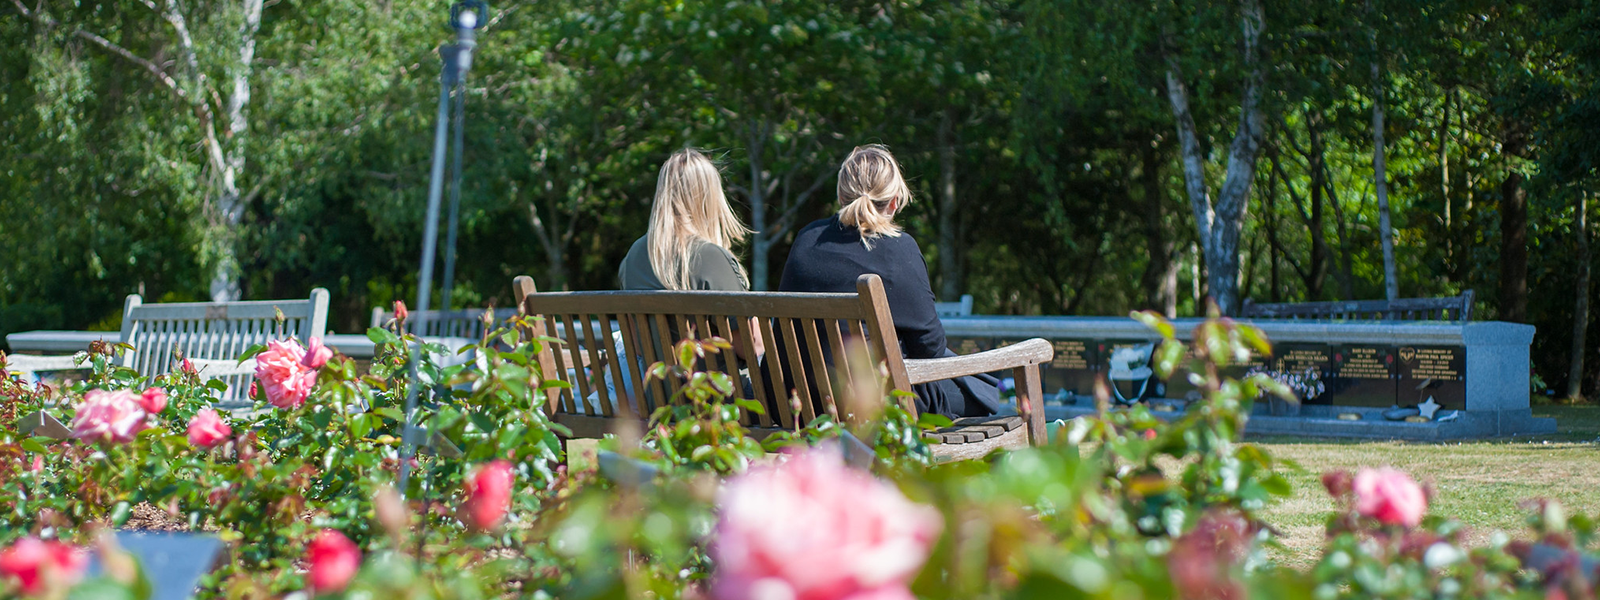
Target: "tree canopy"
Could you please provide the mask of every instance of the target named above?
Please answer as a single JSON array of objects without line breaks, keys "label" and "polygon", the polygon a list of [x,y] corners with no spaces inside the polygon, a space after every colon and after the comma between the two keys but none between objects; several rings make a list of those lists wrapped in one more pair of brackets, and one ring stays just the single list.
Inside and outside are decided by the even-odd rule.
[{"label": "tree canopy", "polygon": [[[496,3],[481,37],[467,90],[462,229],[454,297],[458,306],[507,304],[511,276],[528,272],[546,288],[601,289],[615,286],[615,265],[645,228],[657,167],[672,150],[694,145],[716,156],[738,211],[758,233],[741,252],[759,288],[776,284],[793,231],[833,210],[836,163],[855,145],[884,142],[900,157],[918,200],[901,217],[923,248],[940,295],[974,294],[979,312],[1010,314],[1120,314],[1139,307],[1185,316],[1203,311],[1203,299],[1293,301],[1423,296],[1478,290],[1480,315],[1539,325],[1534,368],[1547,383],[1600,382],[1600,360],[1569,368],[1569,357],[1593,354],[1600,335],[1579,336],[1597,320],[1578,299],[1591,296],[1588,201],[1600,156],[1600,5],[1590,1],[1377,0],[1104,3],[1084,0],[761,0],[753,1],[553,0]],[[10,0],[0,26],[0,163],[0,331],[114,326],[123,295],[140,292],[152,300],[299,297],[314,285],[333,291],[337,330],[359,331],[370,307],[413,295],[439,68],[436,47],[450,38],[444,5],[402,0]]]}]

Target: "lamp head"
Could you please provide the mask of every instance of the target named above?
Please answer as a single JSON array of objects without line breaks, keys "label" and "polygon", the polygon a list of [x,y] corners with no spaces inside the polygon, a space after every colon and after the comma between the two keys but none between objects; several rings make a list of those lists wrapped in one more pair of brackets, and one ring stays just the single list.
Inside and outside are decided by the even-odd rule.
[{"label": "lamp head", "polygon": [[451,6],[451,26],[458,30],[472,30],[481,29],[488,19],[488,6],[484,0],[459,0]]}]

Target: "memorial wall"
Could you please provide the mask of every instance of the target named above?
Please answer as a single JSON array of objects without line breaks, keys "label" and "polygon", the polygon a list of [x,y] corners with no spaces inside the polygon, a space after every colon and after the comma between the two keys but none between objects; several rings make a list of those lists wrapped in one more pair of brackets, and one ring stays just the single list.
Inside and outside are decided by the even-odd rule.
[{"label": "memorial wall", "polygon": [[[1308,322],[1263,322],[1258,324],[1276,341],[1271,356],[1254,356],[1245,364],[1228,369],[1236,377],[1254,369],[1300,374],[1310,371],[1323,383],[1324,392],[1305,401],[1307,405],[1381,407],[1417,405],[1431,395],[1443,409],[1467,410],[1467,350],[1462,323],[1318,323],[1308,329]],[[1073,396],[1089,396],[1097,374],[1109,371],[1112,353],[1119,348],[1152,344],[1158,337],[1130,319],[1094,317],[948,317],[944,323],[951,348],[960,355],[1000,347],[1038,336],[1053,342],[1056,358],[1040,370],[1046,394],[1051,401],[1070,402]],[[1153,390],[1153,396],[1179,399],[1191,396],[1191,387],[1181,371]],[[1178,321],[1174,323],[1185,338],[1196,322]],[[1403,340],[1407,333],[1421,333],[1412,344]],[[1437,343],[1454,337],[1455,344]],[[1124,386],[1125,395],[1136,391]]]}]

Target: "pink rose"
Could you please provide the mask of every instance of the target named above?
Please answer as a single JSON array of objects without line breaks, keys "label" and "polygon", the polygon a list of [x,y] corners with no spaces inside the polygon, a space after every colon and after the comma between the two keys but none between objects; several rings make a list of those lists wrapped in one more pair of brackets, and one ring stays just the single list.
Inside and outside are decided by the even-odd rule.
[{"label": "pink rose", "polygon": [[1355,476],[1353,487],[1356,497],[1356,509],[1362,515],[1372,517],[1386,524],[1413,527],[1419,524],[1426,509],[1427,501],[1422,489],[1409,475],[1401,471],[1386,467],[1379,469],[1363,469]]},{"label": "pink rose", "polygon": [[187,429],[187,437],[191,445],[200,448],[212,448],[226,441],[232,434],[231,427],[225,423],[214,409],[201,409],[190,422]]},{"label": "pink rose", "polygon": [[480,530],[491,530],[498,526],[508,510],[514,479],[511,463],[505,460],[495,460],[480,467],[465,483],[467,498],[463,506],[467,523]]},{"label": "pink rose", "polygon": [[85,396],[83,404],[78,407],[77,412],[71,423],[72,436],[80,440],[91,441],[106,440],[121,443],[132,441],[136,435],[146,427],[147,413],[141,405],[141,398],[126,390],[110,392],[102,390],[90,390]]},{"label": "pink rose", "polygon": [[79,548],[56,541],[43,541],[33,537],[27,537],[19,540],[9,548],[0,553],[0,578],[17,579],[24,595],[34,595],[59,586],[69,586],[80,579],[87,564],[87,557]]},{"label": "pink rose", "polygon": [[307,352],[295,341],[291,339],[283,341],[268,341],[268,350],[257,354],[256,379],[263,384],[265,394],[270,404],[281,409],[293,409],[302,405],[315,385],[318,370],[303,364]]},{"label": "pink rose", "polygon": [[908,584],[925,562],[943,524],[937,511],[910,501],[893,486],[844,465],[837,451],[823,449],[800,454],[779,465],[757,468],[729,482],[718,495],[723,510],[712,551],[719,571],[711,592],[717,600],[785,597],[800,600],[912,599]]},{"label": "pink rose", "polygon": [[332,350],[324,346],[320,337],[310,337],[307,348],[301,362],[305,366],[311,369],[320,369],[332,356]]},{"label": "pink rose", "polygon": [[307,561],[309,565],[309,580],[311,588],[317,592],[334,592],[343,590],[353,578],[359,569],[361,558],[361,552],[354,543],[337,530],[322,530],[307,548]]},{"label": "pink rose", "polygon": [[168,401],[168,396],[166,392],[163,388],[155,387],[146,389],[141,395],[140,400],[141,407],[148,413],[152,415],[162,412],[167,405]]}]

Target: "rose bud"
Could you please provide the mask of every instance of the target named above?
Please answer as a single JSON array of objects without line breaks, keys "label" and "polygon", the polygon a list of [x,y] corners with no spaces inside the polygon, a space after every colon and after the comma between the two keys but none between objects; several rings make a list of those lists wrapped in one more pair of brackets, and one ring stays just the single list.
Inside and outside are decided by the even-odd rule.
[{"label": "rose bud", "polygon": [[159,387],[153,387],[145,390],[141,395],[140,400],[140,404],[146,412],[152,415],[162,412],[167,405],[168,401],[168,396],[165,390]]},{"label": "rose bud", "polygon": [[320,337],[310,337],[305,354],[301,360],[303,365],[311,369],[320,369],[332,356],[332,350],[326,347],[323,343]]},{"label": "rose bud", "polygon": [[467,499],[463,506],[467,523],[480,530],[491,530],[498,526],[508,510],[514,481],[511,462],[503,460],[495,460],[480,467],[466,482]]},{"label": "rose bud", "polygon": [[1353,487],[1356,497],[1356,510],[1362,515],[1374,518],[1385,524],[1413,527],[1419,524],[1426,509],[1427,502],[1422,489],[1407,473],[1390,468],[1364,469],[1355,476]]},{"label": "rose bud", "polygon": [[309,580],[311,588],[317,593],[343,591],[359,570],[361,555],[359,548],[343,534],[337,530],[325,529],[317,535],[307,549],[307,562],[309,566]]},{"label": "rose bud", "polygon": [[404,302],[400,300],[394,300],[394,317],[397,322],[404,323],[407,319],[409,315],[407,308]]},{"label": "rose bud", "polygon": [[224,422],[215,410],[208,408],[200,410],[188,425],[187,436],[190,443],[194,447],[206,449],[212,448],[227,441],[232,434],[231,426]]}]

